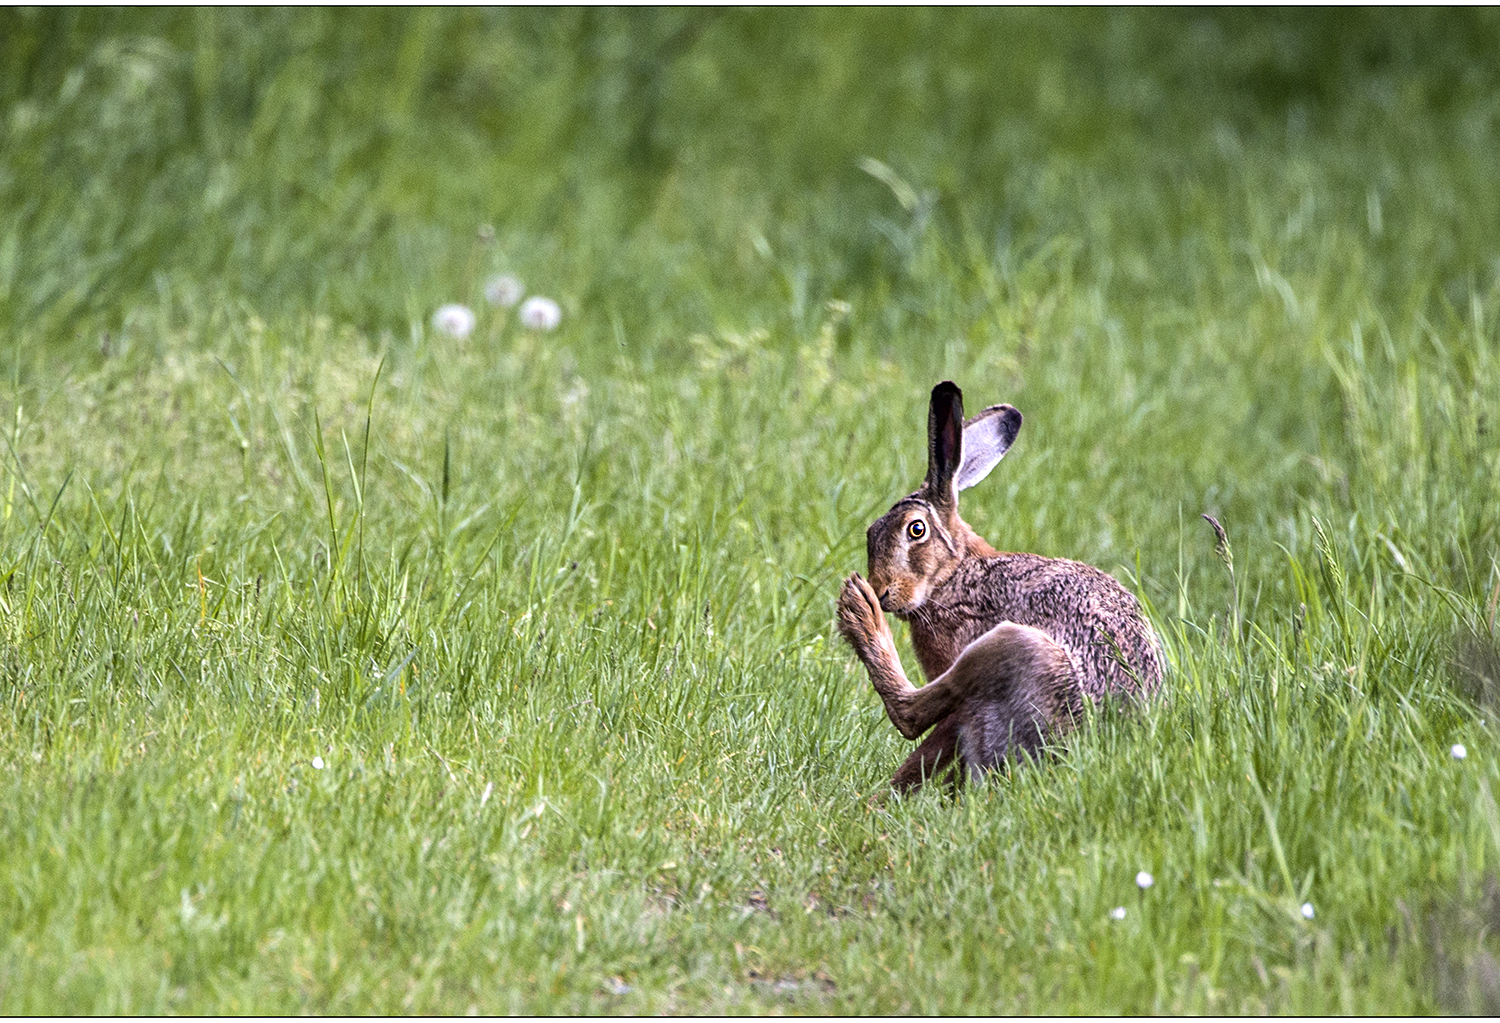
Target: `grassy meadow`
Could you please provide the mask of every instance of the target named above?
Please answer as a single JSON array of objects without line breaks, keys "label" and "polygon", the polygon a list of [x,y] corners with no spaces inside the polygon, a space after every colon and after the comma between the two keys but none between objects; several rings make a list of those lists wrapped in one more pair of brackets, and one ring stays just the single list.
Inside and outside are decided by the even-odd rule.
[{"label": "grassy meadow", "polygon": [[[1500,20],[1493,12],[8,10],[0,18],[0,1013],[1262,1013],[1500,1012],[1500,622]],[[1007,400],[1027,416],[1011,455],[962,501],[965,518],[996,545],[1099,564],[1140,595],[1170,652],[1167,690],[1145,706],[1100,709],[1055,752],[962,791],[886,800],[886,781],[907,751],[831,621],[840,578],[864,565],[864,528],[923,476],[927,391],[951,377],[975,408]],[[482,294],[500,272],[561,304],[560,327],[536,332]],[[468,302],[479,324],[463,341],[433,329],[442,302]],[[1223,522],[1231,548],[1218,552],[1202,512]]]}]

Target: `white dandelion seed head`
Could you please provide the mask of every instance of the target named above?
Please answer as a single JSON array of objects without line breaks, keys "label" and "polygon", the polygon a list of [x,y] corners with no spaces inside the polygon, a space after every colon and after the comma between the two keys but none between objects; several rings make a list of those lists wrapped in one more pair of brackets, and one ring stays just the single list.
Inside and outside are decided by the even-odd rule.
[{"label": "white dandelion seed head", "polygon": [[1314,918],[1315,914],[1313,905],[1309,902],[1308,902],[1301,905],[1301,913],[1304,918],[1310,920]]},{"label": "white dandelion seed head", "polygon": [[507,308],[514,307],[524,296],[524,286],[518,278],[510,275],[500,275],[489,279],[484,288],[484,295],[489,304]]},{"label": "white dandelion seed head", "polygon": [[1126,919],[1126,909],[1122,906],[1117,906],[1109,914],[1112,919],[1117,921]]},{"label": "white dandelion seed head", "polygon": [[1454,744],[1451,748],[1451,755],[1454,759],[1459,760],[1465,759],[1467,755],[1466,747],[1462,744]]},{"label": "white dandelion seed head", "polygon": [[1151,887],[1154,883],[1154,878],[1148,871],[1141,871],[1136,876],[1136,884],[1143,890]]},{"label": "white dandelion seed head", "polygon": [[456,303],[449,303],[440,307],[433,316],[433,326],[437,331],[459,340],[465,340],[472,332],[476,324],[475,314],[466,306]]},{"label": "white dandelion seed head", "polygon": [[532,296],[521,305],[519,316],[524,326],[533,330],[551,331],[559,325],[561,318],[561,310],[557,303],[551,299],[539,296]]},{"label": "white dandelion seed head", "polygon": [[316,770],[320,770],[324,769],[325,765],[323,758],[320,756],[313,756],[311,763],[312,767]]}]

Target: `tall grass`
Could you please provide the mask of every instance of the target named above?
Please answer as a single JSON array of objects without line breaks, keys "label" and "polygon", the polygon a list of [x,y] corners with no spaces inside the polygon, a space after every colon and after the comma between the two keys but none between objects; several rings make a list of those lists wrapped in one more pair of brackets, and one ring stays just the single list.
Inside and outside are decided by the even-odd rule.
[{"label": "tall grass", "polygon": [[[1500,849],[1494,701],[1499,359],[1493,17],[1443,15],[809,14],[663,13],[6,13],[0,184],[0,465],[0,1007],[11,1012],[767,1011],[1494,1011],[1496,968],[1486,922]],[[963,511],[997,546],[1079,558],[1114,571],[1144,600],[1171,653],[1168,692],[1147,706],[1101,709],[1055,753],[952,796],[882,797],[904,749],[829,623],[838,578],[863,564],[863,528],[921,477],[926,390],[943,377],[1027,414],[1016,448]],[[464,343],[432,332],[430,311],[504,269],[564,304],[562,328],[538,335],[493,309]],[[1220,555],[1204,511],[1228,531]]]}]

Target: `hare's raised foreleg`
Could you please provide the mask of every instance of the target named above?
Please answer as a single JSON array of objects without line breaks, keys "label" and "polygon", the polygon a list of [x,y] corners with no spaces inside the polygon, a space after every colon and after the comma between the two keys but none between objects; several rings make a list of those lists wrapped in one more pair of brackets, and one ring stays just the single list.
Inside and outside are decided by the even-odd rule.
[{"label": "hare's raised foreleg", "polygon": [[934,716],[919,728],[915,726],[906,708],[910,695],[918,692],[905,675],[888,622],[873,590],[857,572],[846,580],[837,606],[837,626],[868,671],[872,684],[884,702],[889,718],[906,739],[917,739],[940,715]]},{"label": "hare's raised foreleg", "polygon": [[[915,691],[905,676],[888,624],[871,588],[857,575],[847,581],[840,599],[838,621],[839,627],[865,665],[894,722],[898,719],[890,707],[901,700],[904,691]],[[950,716],[938,722],[931,732],[903,763],[891,780],[892,789],[908,794],[953,766],[958,755],[959,723],[956,716]]]},{"label": "hare's raised foreleg", "polygon": [[1045,720],[1057,715],[1052,705],[1065,700],[1076,687],[1072,660],[1058,643],[1039,629],[1004,621],[968,645],[945,673],[920,688],[912,686],[902,670],[891,633],[874,591],[857,573],[847,580],[838,604],[839,627],[866,667],[892,721],[904,737],[912,740],[970,700],[1011,704]]}]

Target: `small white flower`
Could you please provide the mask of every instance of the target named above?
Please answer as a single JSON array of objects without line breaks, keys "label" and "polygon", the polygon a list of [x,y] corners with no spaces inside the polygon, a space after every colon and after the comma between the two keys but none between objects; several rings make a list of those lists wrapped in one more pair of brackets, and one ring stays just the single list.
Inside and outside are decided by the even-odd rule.
[{"label": "small white flower", "polygon": [[534,330],[551,331],[559,325],[561,318],[561,310],[557,303],[551,299],[539,296],[532,296],[521,305],[519,316],[523,325]]},{"label": "small white flower", "polygon": [[1301,913],[1304,918],[1310,920],[1314,918],[1315,914],[1313,905],[1309,902],[1308,902],[1301,905]]},{"label": "small white flower", "polygon": [[1112,919],[1117,921],[1126,919],[1126,909],[1122,906],[1114,908],[1109,914]]},{"label": "small white flower", "polygon": [[440,307],[433,316],[433,325],[436,330],[459,340],[464,340],[471,334],[476,324],[475,314],[466,306],[456,303],[450,303]]},{"label": "small white flower", "polygon": [[325,764],[321,756],[313,756],[311,763],[312,767],[316,770],[321,770],[324,768]]},{"label": "small white flower", "polygon": [[510,308],[520,302],[524,295],[524,286],[520,280],[510,275],[501,275],[491,278],[486,284],[484,290],[485,299],[492,305]]},{"label": "small white flower", "polygon": [[1459,760],[1465,759],[1467,755],[1466,747],[1462,744],[1454,744],[1451,748],[1451,754],[1454,759]]},{"label": "small white flower", "polygon": [[1154,883],[1154,878],[1149,872],[1141,871],[1136,876],[1136,882],[1139,888],[1144,889],[1150,888]]}]

